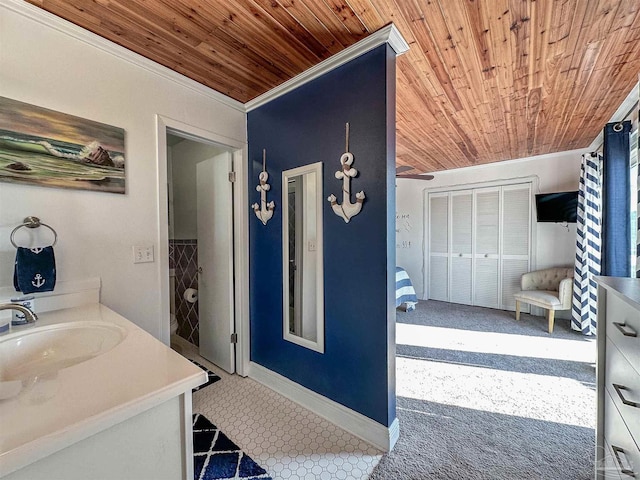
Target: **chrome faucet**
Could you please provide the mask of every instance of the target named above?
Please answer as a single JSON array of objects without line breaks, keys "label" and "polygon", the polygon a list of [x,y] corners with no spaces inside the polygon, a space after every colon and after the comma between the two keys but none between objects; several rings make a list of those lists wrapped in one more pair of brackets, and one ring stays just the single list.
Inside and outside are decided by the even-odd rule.
[{"label": "chrome faucet", "polygon": [[5,304],[0,304],[0,311],[5,310],[15,310],[25,315],[25,320],[29,323],[34,323],[37,321],[38,317],[35,312],[24,306],[20,304],[14,303],[7,303]]}]

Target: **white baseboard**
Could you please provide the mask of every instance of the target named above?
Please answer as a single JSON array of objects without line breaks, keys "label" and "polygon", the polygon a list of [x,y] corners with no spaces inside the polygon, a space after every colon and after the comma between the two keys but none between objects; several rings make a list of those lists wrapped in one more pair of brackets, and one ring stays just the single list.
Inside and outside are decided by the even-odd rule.
[{"label": "white baseboard", "polygon": [[333,423],[341,428],[386,452],[391,450],[399,437],[399,424],[396,418],[391,426],[387,427],[363,415],[300,385],[281,375],[253,362],[250,362],[249,377],[264,385]]},{"label": "white baseboard", "polygon": [[389,430],[389,442],[390,446],[389,451],[393,449],[399,438],[400,432],[400,427],[398,418],[396,418],[392,423],[388,430]]}]

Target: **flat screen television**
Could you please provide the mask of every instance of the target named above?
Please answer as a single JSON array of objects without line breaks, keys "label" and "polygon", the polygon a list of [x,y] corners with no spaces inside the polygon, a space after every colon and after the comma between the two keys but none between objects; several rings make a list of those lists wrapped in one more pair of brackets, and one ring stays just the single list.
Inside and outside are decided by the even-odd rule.
[{"label": "flat screen television", "polygon": [[572,191],[570,192],[563,192],[540,194],[536,195],[537,222],[558,222],[577,223],[578,191]]}]

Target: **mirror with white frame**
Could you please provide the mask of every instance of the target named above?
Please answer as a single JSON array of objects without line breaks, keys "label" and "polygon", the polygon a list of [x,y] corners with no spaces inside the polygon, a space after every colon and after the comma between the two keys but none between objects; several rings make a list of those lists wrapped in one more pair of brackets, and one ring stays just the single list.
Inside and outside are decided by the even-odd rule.
[{"label": "mirror with white frame", "polygon": [[321,353],[324,352],[323,230],[322,205],[322,163],[318,162],[282,172],[283,196],[282,200],[283,230],[282,242],[283,256],[283,331],[284,339]]}]

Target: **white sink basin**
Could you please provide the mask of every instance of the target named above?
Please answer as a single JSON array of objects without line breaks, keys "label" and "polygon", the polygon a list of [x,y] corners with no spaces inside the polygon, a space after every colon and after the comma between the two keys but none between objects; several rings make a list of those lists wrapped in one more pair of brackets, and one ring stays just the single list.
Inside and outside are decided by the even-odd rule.
[{"label": "white sink basin", "polygon": [[126,332],[123,328],[107,322],[92,321],[57,324],[16,332],[0,338],[0,400],[17,395],[26,381],[31,381],[36,377],[52,374],[62,369],[87,361],[112,349],[125,338]]}]

